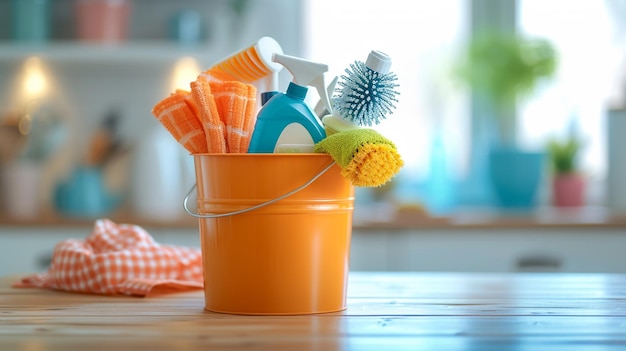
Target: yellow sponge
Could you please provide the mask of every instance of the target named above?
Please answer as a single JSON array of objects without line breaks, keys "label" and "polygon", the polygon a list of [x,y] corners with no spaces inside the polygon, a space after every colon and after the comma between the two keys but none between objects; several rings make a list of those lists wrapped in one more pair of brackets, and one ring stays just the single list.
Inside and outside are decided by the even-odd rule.
[{"label": "yellow sponge", "polygon": [[395,144],[373,129],[361,128],[335,133],[322,140],[315,145],[314,151],[320,153],[328,153],[342,169],[342,175],[355,186],[370,187],[376,187],[384,184],[396,175],[404,164],[396,148]]}]

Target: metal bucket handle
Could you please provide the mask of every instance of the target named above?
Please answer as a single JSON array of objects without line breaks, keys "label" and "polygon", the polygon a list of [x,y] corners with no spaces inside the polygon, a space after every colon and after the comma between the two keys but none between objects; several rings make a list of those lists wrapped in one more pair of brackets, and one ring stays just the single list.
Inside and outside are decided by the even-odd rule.
[{"label": "metal bucket handle", "polygon": [[314,182],[334,166],[335,162],[333,161],[312,178],[304,184],[282,195],[270,200],[250,207],[235,211],[216,214],[200,214],[193,211],[188,207],[188,202],[189,198],[197,187],[197,184],[194,184],[185,197],[183,203],[184,210],[190,215],[197,218],[217,218],[230,216],[249,212],[261,208],[279,201],[288,197],[306,188]]}]

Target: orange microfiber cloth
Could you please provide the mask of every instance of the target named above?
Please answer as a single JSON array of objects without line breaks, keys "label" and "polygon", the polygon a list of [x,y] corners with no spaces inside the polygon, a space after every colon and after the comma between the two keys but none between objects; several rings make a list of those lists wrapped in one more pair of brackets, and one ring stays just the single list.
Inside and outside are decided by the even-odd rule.
[{"label": "orange microfiber cloth", "polygon": [[202,126],[194,111],[187,101],[188,92],[180,90],[156,104],[152,111],[153,114],[160,122],[181,145],[191,153],[204,153],[208,151],[207,142]]},{"label": "orange microfiber cloth", "polygon": [[248,151],[251,139],[255,125],[256,121],[257,107],[257,88],[253,85],[247,83],[247,97],[245,106],[243,123],[241,140],[240,141],[239,148],[240,152],[245,153]]},{"label": "orange microfiber cloth", "polygon": [[48,288],[73,292],[112,295],[117,294],[145,296],[158,287],[168,289],[198,289],[203,287],[202,258],[200,249],[189,248],[158,244],[144,229],[136,225],[118,224],[106,219],[96,220],[92,233],[84,240],[68,239],[57,244],[54,250],[51,264],[46,272],[26,277],[17,282],[13,287],[36,288]]},{"label": "orange microfiber cloth", "polygon": [[153,109],[153,113],[165,127],[191,154],[206,153],[246,153],[249,145],[256,119],[256,95],[257,91],[254,85],[238,81],[228,74],[216,69],[210,69],[199,75],[196,80],[190,83],[191,91],[180,90],[159,102]]},{"label": "orange microfiber cloth", "polygon": [[333,134],[318,142],[315,146],[314,151],[320,153],[328,153],[341,168],[341,174],[355,186],[376,187],[384,184],[396,175],[404,164],[396,149],[395,144],[373,129],[359,128]]},{"label": "orange microfiber cloth", "polygon": [[237,81],[227,81],[225,82],[212,82],[210,83],[221,120],[226,127],[226,142],[230,153],[243,153],[247,152],[248,147],[253,130],[255,118],[254,114],[256,99],[256,89],[254,86]]},{"label": "orange microfiber cloth", "polygon": [[226,129],[223,121],[221,120],[216,102],[212,92],[211,85],[207,80],[199,79],[190,84],[193,101],[199,109],[198,115],[205,133],[209,153],[224,153],[229,152],[226,143]]}]

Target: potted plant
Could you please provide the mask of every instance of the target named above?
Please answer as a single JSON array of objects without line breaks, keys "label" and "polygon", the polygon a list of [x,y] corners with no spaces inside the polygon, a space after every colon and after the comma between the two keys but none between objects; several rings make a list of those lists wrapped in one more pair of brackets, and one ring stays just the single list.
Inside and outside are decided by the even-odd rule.
[{"label": "potted plant", "polygon": [[585,183],[585,179],[582,173],[578,172],[577,159],[581,146],[580,140],[574,136],[569,136],[563,140],[554,138],[548,141],[547,147],[547,151],[552,171],[551,187],[553,205],[559,207],[578,207],[584,205]]},{"label": "potted plant", "polygon": [[521,99],[529,97],[543,80],[551,78],[555,71],[557,63],[556,52],[550,43],[544,39],[529,38],[516,34],[510,34],[494,31],[487,31],[473,36],[461,55],[456,75],[470,87],[480,105],[489,129],[488,154],[486,162],[490,184],[500,205],[512,208],[528,208],[534,206],[537,190],[541,181],[544,162],[544,150],[531,151],[522,149],[518,146],[516,132],[516,105]]}]

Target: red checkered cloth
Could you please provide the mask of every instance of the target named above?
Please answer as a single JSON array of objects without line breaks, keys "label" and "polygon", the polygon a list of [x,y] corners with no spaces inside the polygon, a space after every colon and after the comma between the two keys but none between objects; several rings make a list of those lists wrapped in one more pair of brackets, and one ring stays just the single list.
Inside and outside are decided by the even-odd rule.
[{"label": "red checkered cloth", "polygon": [[67,239],[55,245],[51,264],[46,272],[26,277],[15,283],[13,287],[27,287],[46,288],[76,292],[113,295],[117,294],[146,296],[156,287],[179,289],[202,288],[203,284],[201,253],[199,249],[164,245],[155,242],[148,232],[137,225],[117,224],[107,219],[100,219],[95,222],[93,232],[85,240]]}]

